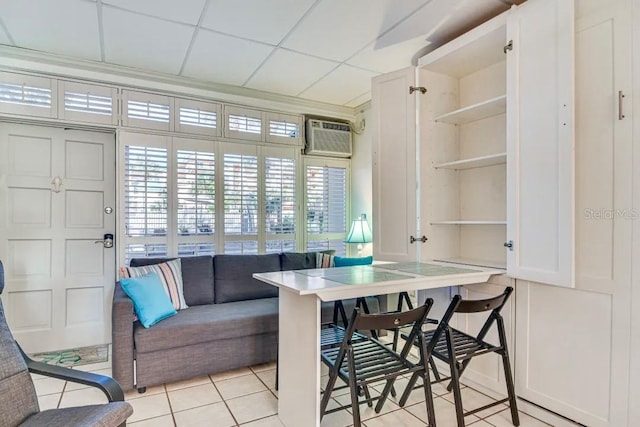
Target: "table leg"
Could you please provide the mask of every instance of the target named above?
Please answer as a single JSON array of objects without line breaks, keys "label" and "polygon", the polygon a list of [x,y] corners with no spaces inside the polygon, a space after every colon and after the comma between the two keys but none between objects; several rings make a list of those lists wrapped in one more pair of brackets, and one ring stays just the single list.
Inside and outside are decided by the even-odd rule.
[{"label": "table leg", "polygon": [[278,415],[285,427],[320,426],[320,300],[314,295],[299,295],[280,288],[279,297],[279,368]]}]

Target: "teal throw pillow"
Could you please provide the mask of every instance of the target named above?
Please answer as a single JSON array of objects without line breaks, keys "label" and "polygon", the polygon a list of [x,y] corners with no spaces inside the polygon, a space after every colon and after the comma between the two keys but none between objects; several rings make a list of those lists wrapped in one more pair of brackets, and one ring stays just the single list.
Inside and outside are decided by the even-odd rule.
[{"label": "teal throw pillow", "polygon": [[334,266],[337,267],[349,266],[364,265],[368,265],[372,264],[373,258],[372,256],[356,258],[343,257],[335,256],[334,259]]},{"label": "teal throw pillow", "polygon": [[168,317],[175,315],[177,312],[174,307],[161,282],[159,276],[155,273],[151,273],[134,278],[122,278],[120,282],[122,289],[133,301],[135,312],[142,325],[147,328]]}]

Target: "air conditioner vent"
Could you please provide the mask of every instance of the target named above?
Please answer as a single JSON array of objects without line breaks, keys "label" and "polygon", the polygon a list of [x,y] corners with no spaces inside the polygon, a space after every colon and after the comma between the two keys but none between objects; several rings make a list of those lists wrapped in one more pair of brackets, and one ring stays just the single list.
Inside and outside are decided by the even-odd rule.
[{"label": "air conditioner vent", "polygon": [[308,119],[306,129],[306,139],[305,154],[312,155],[342,157],[350,157],[352,153],[352,137],[349,124],[312,119]]}]

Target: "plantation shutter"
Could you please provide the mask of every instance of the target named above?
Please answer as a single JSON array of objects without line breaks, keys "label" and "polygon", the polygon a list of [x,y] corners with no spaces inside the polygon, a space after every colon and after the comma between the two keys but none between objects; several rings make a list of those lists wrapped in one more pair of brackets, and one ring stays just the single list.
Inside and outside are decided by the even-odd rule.
[{"label": "plantation shutter", "polygon": [[303,141],[301,136],[302,120],[301,116],[273,113],[268,113],[267,118],[268,126],[266,138],[267,142],[299,146],[301,147]]},{"label": "plantation shutter", "polygon": [[165,137],[147,135],[123,134],[121,138],[124,142],[124,209],[125,265],[128,265],[130,259],[136,257],[154,257],[167,256],[168,202],[168,155]]},{"label": "plantation shutter", "polygon": [[224,190],[224,252],[228,254],[258,254],[258,159],[256,147],[239,147],[233,152],[225,152],[224,157],[224,175],[223,180]]},{"label": "plantation shutter", "polygon": [[232,138],[245,140],[260,141],[263,139],[263,131],[262,118],[263,114],[261,111],[231,106],[225,106],[225,113],[226,121],[225,136]]},{"label": "plantation shutter", "polygon": [[215,136],[221,136],[221,105],[215,103],[205,102],[187,99],[175,98],[176,110],[176,131],[181,132],[206,135]]},{"label": "plantation shutter", "polygon": [[305,169],[307,250],[314,251],[332,249],[338,254],[346,254],[346,246],[343,241],[346,235],[347,229],[348,195],[348,181],[347,166],[335,165],[337,166],[307,164]]},{"label": "plantation shutter", "polygon": [[116,109],[116,89],[106,86],[94,85],[65,81],[60,81],[58,91],[61,95],[59,99],[59,109],[61,118],[68,120],[80,121],[93,123],[116,124],[117,120]]},{"label": "plantation shutter", "polygon": [[[176,152],[176,171],[178,256],[215,255],[215,208],[215,154],[210,151],[206,151],[178,148]],[[174,145],[184,145],[191,142],[174,139]],[[197,141],[193,144],[207,144],[202,141]]]},{"label": "plantation shutter", "polygon": [[296,226],[297,222],[296,183],[296,163],[293,150],[273,150],[264,149],[264,222],[266,241],[265,253],[291,252],[296,250]]},{"label": "plantation shutter", "polygon": [[57,104],[52,101],[56,99],[57,91],[54,79],[4,72],[0,72],[0,113],[18,114],[51,118],[57,117]]},{"label": "plantation shutter", "polygon": [[171,121],[171,99],[167,96],[142,92],[123,90],[123,105],[124,109],[122,121],[124,126],[154,129],[168,131],[172,130]]}]

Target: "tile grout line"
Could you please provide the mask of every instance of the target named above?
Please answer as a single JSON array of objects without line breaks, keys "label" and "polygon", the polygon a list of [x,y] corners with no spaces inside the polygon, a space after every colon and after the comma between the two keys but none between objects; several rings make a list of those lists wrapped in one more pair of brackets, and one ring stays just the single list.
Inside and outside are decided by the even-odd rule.
[{"label": "tile grout line", "polygon": [[208,375],[209,378],[216,391],[220,396],[227,410],[231,416],[234,422],[234,426],[239,426],[239,423],[237,419],[231,410],[231,409],[228,405],[226,400],[222,395],[222,394],[216,385],[215,381],[211,378],[211,375]]}]

